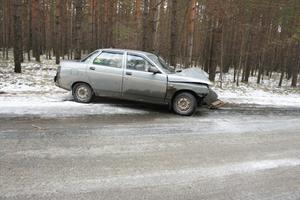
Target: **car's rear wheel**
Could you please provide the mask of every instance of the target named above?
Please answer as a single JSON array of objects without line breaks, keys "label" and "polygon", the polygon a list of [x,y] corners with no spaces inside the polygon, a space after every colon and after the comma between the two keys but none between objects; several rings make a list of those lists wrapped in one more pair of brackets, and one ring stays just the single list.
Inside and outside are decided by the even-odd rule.
[{"label": "car's rear wheel", "polygon": [[85,83],[78,83],[73,86],[73,91],[72,89],[73,96],[75,101],[81,103],[87,103],[91,102],[91,101],[93,97],[93,91],[89,85]]},{"label": "car's rear wheel", "polygon": [[197,101],[194,95],[188,92],[182,92],[175,96],[174,100],[173,98],[172,108],[173,106],[173,111],[177,114],[185,116],[190,116],[194,114],[197,108]]}]

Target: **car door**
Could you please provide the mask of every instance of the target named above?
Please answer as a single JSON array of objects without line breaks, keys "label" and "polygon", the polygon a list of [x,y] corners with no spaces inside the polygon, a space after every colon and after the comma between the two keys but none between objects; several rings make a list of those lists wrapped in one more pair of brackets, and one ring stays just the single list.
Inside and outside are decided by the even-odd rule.
[{"label": "car door", "polygon": [[89,65],[87,71],[88,76],[96,95],[103,96],[121,96],[122,86],[123,69],[124,57],[124,52],[114,52],[104,51],[97,55]]},{"label": "car door", "polygon": [[155,67],[147,58],[141,55],[128,53],[126,56],[126,66],[123,84],[122,94],[124,98],[136,100],[157,103],[163,103],[165,98],[167,87],[167,76],[162,73],[156,73],[148,72],[149,67]]}]

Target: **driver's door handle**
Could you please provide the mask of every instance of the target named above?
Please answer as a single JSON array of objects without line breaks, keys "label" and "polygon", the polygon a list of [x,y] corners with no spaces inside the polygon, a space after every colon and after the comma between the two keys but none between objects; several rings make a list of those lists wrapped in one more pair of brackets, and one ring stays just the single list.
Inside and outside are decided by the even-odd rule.
[{"label": "driver's door handle", "polygon": [[88,69],[92,70],[95,70],[95,67],[91,67]]},{"label": "driver's door handle", "polygon": [[131,76],[132,74],[132,72],[126,72],[126,75]]}]

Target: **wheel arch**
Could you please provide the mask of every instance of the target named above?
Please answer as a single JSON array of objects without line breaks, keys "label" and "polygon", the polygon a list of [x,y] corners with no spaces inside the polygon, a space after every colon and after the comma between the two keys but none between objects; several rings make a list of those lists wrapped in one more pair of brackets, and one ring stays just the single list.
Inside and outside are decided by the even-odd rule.
[{"label": "wheel arch", "polygon": [[197,94],[195,91],[187,89],[182,89],[177,91],[172,95],[171,102],[172,105],[173,103],[173,102],[176,96],[180,94],[185,92],[189,93],[193,95],[197,101],[198,104],[201,99]]},{"label": "wheel arch", "polygon": [[88,83],[84,81],[77,81],[73,83],[72,82],[71,88],[72,94],[74,90],[73,90],[75,85],[80,84],[80,83],[88,85],[92,91],[93,95],[95,95],[95,93],[93,87]]}]

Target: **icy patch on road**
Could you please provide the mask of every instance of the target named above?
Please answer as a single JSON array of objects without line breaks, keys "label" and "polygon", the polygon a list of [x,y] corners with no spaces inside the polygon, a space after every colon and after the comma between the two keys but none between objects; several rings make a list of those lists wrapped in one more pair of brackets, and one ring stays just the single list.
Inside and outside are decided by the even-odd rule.
[{"label": "icy patch on road", "polygon": [[[86,186],[91,188],[86,188],[83,190],[92,189],[96,189],[100,187],[108,188],[125,187],[148,187],[160,185],[169,185],[190,183],[196,181],[203,179],[212,178],[218,178],[226,176],[241,174],[245,174],[245,175],[261,171],[287,167],[294,167],[300,165],[300,159],[282,159],[278,160],[267,160],[257,161],[229,164],[226,165],[207,168],[201,168],[191,169],[177,170],[163,171],[155,173],[135,175],[131,176],[125,176],[97,179],[86,180],[82,181],[78,181],[77,184],[80,182]],[[80,190],[83,188],[78,188],[76,189]]]},{"label": "icy patch on road", "polygon": [[39,150],[32,150],[18,151],[4,155],[2,158],[7,156],[8,157],[13,157],[15,158],[20,157],[25,158],[23,157],[42,158],[52,158],[75,157],[96,157],[105,155],[120,154],[138,154],[142,153],[158,151],[162,151],[167,149],[171,147],[177,147],[180,145],[176,143],[168,143],[163,145],[155,143],[149,144],[140,144],[128,145],[125,147],[119,144],[113,145],[106,145],[102,147],[80,148],[50,148]]},{"label": "icy patch on road", "polygon": [[18,188],[17,185],[7,190],[8,191],[3,190],[1,195],[7,198],[22,195],[36,195],[40,194],[44,195],[56,193],[85,193],[95,191],[102,189],[125,188],[139,188],[160,186],[167,185],[175,186],[173,185],[185,185],[197,181],[206,180],[209,178],[220,178],[233,175],[249,175],[249,174],[267,170],[291,167],[295,167],[300,165],[300,159],[281,159],[277,160],[266,160],[247,162],[229,164],[221,166],[217,166],[208,168],[202,168],[178,170],[169,170],[152,173],[130,175],[122,176],[100,177],[96,179],[80,179],[72,178],[68,180],[64,179],[64,182],[53,182],[49,180],[45,182],[37,182],[34,186],[30,185],[23,185],[22,188]]}]

